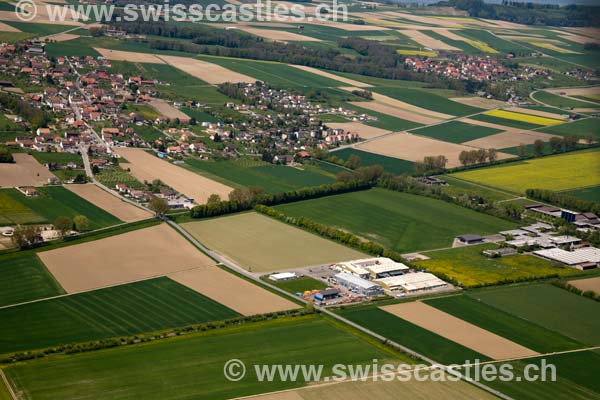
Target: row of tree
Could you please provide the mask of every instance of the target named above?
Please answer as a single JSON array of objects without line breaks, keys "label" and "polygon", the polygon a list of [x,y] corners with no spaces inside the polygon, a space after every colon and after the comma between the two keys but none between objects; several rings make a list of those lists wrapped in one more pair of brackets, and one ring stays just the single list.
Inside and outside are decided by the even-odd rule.
[{"label": "row of tree", "polygon": [[493,162],[497,160],[497,150],[492,148],[488,149],[464,150],[459,154],[459,162],[464,166],[485,163],[486,161]]},{"label": "row of tree", "polygon": [[528,198],[552,204],[576,211],[585,212],[600,213],[600,202],[581,199],[576,197],[548,190],[540,189],[527,189],[526,194]]},{"label": "row of tree", "polygon": [[[41,236],[42,231],[40,226],[32,225],[19,225],[13,230],[13,234],[11,238],[12,244],[21,249],[30,248],[37,246],[43,242],[42,235]],[[82,215],[78,215],[72,218],[65,216],[61,216],[57,217],[53,224],[54,228],[59,234],[61,238],[66,236],[71,231],[74,229],[80,232],[87,231],[89,228],[90,223],[88,218]]]},{"label": "row of tree", "polygon": [[248,210],[259,204],[271,206],[279,204],[322,197],[349,192],[364,190],[371,188],[374,184],[364,181],[354,180],[346,182],[340,182],[312,187],[301,188],[301,189],[273,194],[264,193],[264,189],[257,187],[246,187],[234,189],[229,195],[228,200],[222,200],[219,196],[215,195],[211,196],[205,204],[194,207],[190,212],[191,218],[202,218],[238,212]]}]

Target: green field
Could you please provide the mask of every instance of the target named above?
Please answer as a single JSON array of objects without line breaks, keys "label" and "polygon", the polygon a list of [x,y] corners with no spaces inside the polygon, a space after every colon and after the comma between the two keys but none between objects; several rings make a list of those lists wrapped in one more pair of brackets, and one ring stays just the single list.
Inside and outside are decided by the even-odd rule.
[{"label": "green field", "polygon": [[0,306],[4,306],[58,295],[65,293],[59,284],[49,272],[39,258],[33,253],[21,254],[23,253],[12,253],[0,255]]},{"label": "green field", "polygon": [[580,198],[580,199],[598,202],[600,202],[600,185],[596,186],[585,188],[579,189],[571,191],[564,192],[564,194]]},{"label": "green field", "polygon": [[72,218],[77,215],[85,215],[90,221],[89,228],[91,230],[117,224],[122,222],[115,217],[78,196],[61,186],[49,186],[38,188],[38,197],[27,197],[15,189],[7,189],[2,191],[13,200],[23,205],[44,218],[46,222],[53,223],[56,218],[60,216],[66,216]]},{"label": "green field", "polygon": [[541,353],[545,353],[575,349],[584,347],[582,344],[569,338],[493,307],[464,295],[435,298],[424,302],[436,308],[505,338]]},{"label": "green field", "polygon": [[[44,360],[21,363],[5,368],[5,372],[13,384],[29,398],[62,399],[78,398],[83,393],[92,398],[114,399],[137,398],[146,399],[185,398],[219,400],[303,386],[305,382],[259,382],[255,373],[253,365],[298,364],[324,364],[323,376],[331,375],[333,364],[371,364],[375,358],[383,362],[398,361],[398,355],[368,341],[354,332],[323,318],[313,316],[291,319],[284,319],[188,335],[150,343],[68,356],[55,356]],[[247,376],[234,384],[225,378],[223,372],[224,364],[231,359],[240,359],[247,365]]]},{"label": "green field", "polygon": [[[95,177],[101,183],[110,188],[114,188],[116,184],[122,183],[132,188],[137,189],[144,189],[145,185],[137,180],[129,173],[121,167],[115,167],[111,168],[106,168],[101,170]],[[126,163],[122,167],[127,168]]]},{"label": "green field", "polygon": [[546,157],[511,163],[495,167],[481,168],[457,173],[452,175],[458,178],[498,188],[517,193],[524,193],[526,189],[535,188],[559,191],[591,186],[600,184],[600,175],[592,171],[600,171],[600,150],[595,150],[573,152],[566,154]]},{"label": "green field", "polygon": [[455,236],[465,233],[493,233],[514,227],[515,224],[436,199],[381,189],[373,189],[366,191],[356,192],[276,206],[278,210],[290,216],[304,216],[321,223],[349,231],[361,237],[378,242],[388,248],[401,252],[407,252],[446,247],[451,245]]},{"label": "green field", "polygon": [[34,223],[41,223],[46,221],[45,218],[39,215],[19,201],[19,197],[14,193],[16,189],[0,189],[0,224],[5,225],[27,224]]},{"label": "green field", "polygon": [[394,117],[386,114],[377,112],[369,109],[363,108],[353,104],[348,103],[344,103],[343,107],[354,111],[361,114],[366,114],[377,119],[377,121],[370,121],[365,124],[396,132],[402,131],[423,125],[412,121],[411,121]]},{"label": "green field", "polygon": [[308,266],[323,265],[346,260],[365,258],[366,255],[339,244],[257,213],[252,212],[182,224],[182,226],[200,242],[253,272],[264,272],[277,271]]},{"label": "green field", "polygon": [[472,246],[435,251],[425,253],[431,260],[418,261],[417,265],[421,266],[431,272],[448,276],[459,282],[462,286],[469,287],[494,284],[509,280],[518,280],[539,278],[558,275],[568,275],[578,272],[571,268],[554,267],[551,262],[529,255],[518,255],[496,258],[488,258],[481,254],[484,249],[496,248],[496,245],[486,244],[478,246]]},{"label": "green field", "polygon": [[446,182],[450,185],[439,187],[443,192],[451,196],[459,196],[466,193],[471,196],[481,196],[494,201],[507,200],[515,197],[516,196],[497,189],[486,187],[447,175],[438,177]]},{"label": "green field", "polygon": [[65,165],[71,162],[83,167],[83,162],[82,158],[80,154],[69,153],[63,152],[31,152],[31,154],[36,160],[42,164],[51,163],[55,163],[61,165]]},{"label": "green field", "polygon": [[62,344],[89,341],[112,337],[130,335],[198,323],[232,318],[240,315],[226,307],[198,293],[167,278],[159,278],[150,280],[108,288],[4,309],[0,310],[0,353],[7,353],[21,350],[43,348]]},{"label": "green field", "polygon": [[385,156],[377,154],[359,150],[352,148],[347,148],[330,153],[330,156],[334,156],[346,161],[351,155],[356,155],[360,157],[361,161],[361,166],[380,165],[387,171],[396,175],[407,174],[411,174],[415,173],[415,167],[413,162]]},{"label": "green field", "polygon": [[563,136],[570,135],[576,135],[581,136],[584,140],[591,136],[596,141],[600,141],[600,120],[596,118],[588,118],[582,119],[573,122],[547,127],[540,130],[544,132]]},{"label": "green field", "polygon": [[502,132],[503,131],[497,129],[473,125],[456,121],[449,122],[424,128],[414,130],[412,132],[416,134],[454,143],[461,143],[481,138]]},{"label": "green field", "polygon": [[268,279],[266,275],[263,279],[267,282],[284,290],[292,294],[301,293],[305,291],[318,290],[326,289],[328,286],[323,282],[308,276],[304,276],[294,279],[279,282]]},{"label": "green field", "polygon": [[256,61],[221,57],[199,56],[201,60],[216,64],[235,71],[255,78],[267,82],[272,85],[286,87],[310,87],[314,88],[335,87],[343,86],[344,83],[308,72],[302,70],[288,65],[274,62]]},{"label": "green field", "polygon": [[484,111],[481,109],[462,104],[448,99],[426,89],[402,89],[386,87],[376,87],[373,91],[423,108],[442,113],[458,116],[462,116]]},{"label": "green field", "polygon": [[392,314],[372,306],[365,307],[351,307],[345,310],[340,310],[339,314],[346,318],[367,328],[395,342],[431,358],[435,361],[445,364],[461,364],[468,360],[472,361],[476,359],[487,361],[487,357],[461,345],[411,323]]},{"label": "green field", "polygon": [[570,97],[565,97],[544,91],[537,91],[533,96],[534,100],[536,100],[544,104],[557,107],[569,109],[570,108],[594,108],[594,105],[586,102],[580,101]]},{"label": "green field", "polygon": [[517,54],[525,54],[529,55],[532,51],[519,44],[505,40],[498,37],[487,31],[478,29],[465,29],[460,31],[460,35],[473,40],[477,40],[486,43],[493,48],[503,53],[514,52]]},{"label": "green field", "polygon": [[496,124],[511,127],[522,129],[534,129],[539,128],[542,126],[535,124],[511,119],[495,117],[495,116],[483,114],[478,114],[470,117],[472,119]]},{"label": "green field", "polygon": [[485,290],[474,292],[469,295],[477,300],[508,313],[583,343],[594,346],[600,344],[600,321],[597,317],[600,312],[600,303],[553,286],[548,284],[520,286]]},{"label": "green field", "polygon": [[511,362],[516,377],[525,377],[524,370],[528,364],[534,364],[541,366],[544,359],[546,366],[550,364],[556,366],[556,380],[552,383],[550,369],[547,373],[547,381],[538,380],[530,381],[523,379],[519,381],[504,382],[498,379],[491,382],[486,382],[487,385],[515,399],[532,400],[542,399],[573,400],[600,400],[600,384],[595,375],[588,372],[600,369],[600,353],[596,351],[585,351],[583,352],[569,353]]},{"label": "green field", "polygon": [[335,176],[317,167],[308,166],[303,170],[288,166],[274,165],[259,161],[246,160],[230,161],[203,161],[193,158],[186,158],[185,165],[188,169],[234,187],[247,186],[255,186],[262,187],[267,192],[272,193],[285,192],[305,187],[331,183],[335,182]]}]

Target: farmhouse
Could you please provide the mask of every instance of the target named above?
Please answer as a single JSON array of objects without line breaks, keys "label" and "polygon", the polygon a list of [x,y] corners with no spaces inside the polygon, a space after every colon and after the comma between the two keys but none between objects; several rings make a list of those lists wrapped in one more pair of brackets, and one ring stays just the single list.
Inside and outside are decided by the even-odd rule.
[{"label": "farmhouse", "polygon": [[583,248],[580,248],[573,251],[568,251],[558,248],[554,248],[535,251],[534,254],[552,261],[556,261],[581,270],[586,270],[595,268],[600,265],[600,249],[592,247],[587,247]]},{"label": "farmhouse", "polygon": [[383,294],[383,288],[375,283],[350,274],[345,272],[340,273],[335,275],[335,279],[339,285],[347,288],[359,294],[366,296],[373,296]]},{"label": "farmhouse", "polygon": [[448,286],[447,283],[430,273],[418,272],[397,276],[383,278],[375,280],[374,283],[378,283],[386,289],[391,291],[415,292],[421,290],[426,290]]}]

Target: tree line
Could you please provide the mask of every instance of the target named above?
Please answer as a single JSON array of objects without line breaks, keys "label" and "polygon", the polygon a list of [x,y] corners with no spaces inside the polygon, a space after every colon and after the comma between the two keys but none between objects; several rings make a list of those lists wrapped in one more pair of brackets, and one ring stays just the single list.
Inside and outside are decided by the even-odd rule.
[{"label": "tree line", "polygon": [[526,197],[543,202],[552,204],[579,212],[585,212],[600,213],[600,202],[586,200],[565,194],[543,189],[526,189]]}]

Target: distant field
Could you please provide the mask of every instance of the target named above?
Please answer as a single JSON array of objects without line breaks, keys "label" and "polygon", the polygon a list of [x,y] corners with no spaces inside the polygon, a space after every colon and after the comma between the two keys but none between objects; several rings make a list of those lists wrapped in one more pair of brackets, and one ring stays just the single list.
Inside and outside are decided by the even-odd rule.
[{"label": "distant field", "polygon": [[35,253],[27,252],[26,254],[20,253],[15,253],[0,255],[0,306],[14,304],[59,295],[65,293],[58,283],[40,260]]},{"label": "distant field", "polygon": [[600,303],[594,301],[548,284],[519,286],[477,291],[468,295],[475,299],[496,308],[578,341],[590,345],[600,345],[600,320],[596,317],[600,311]]},{"label": "distant field", "polygon": [[120,223],[121,221],[107,212],[97,207],[68,190],[61,186],[38,187],[39,196],[33,197],[27,197],[15,189],[7,189],[3,192],[14,201],[19,203],[31,210],[36,214],[42,216],[46,222],[53,223],[56,218],[60,216],[66,216],[72,218],[77,215],[82,215],[87,216],[90,222],[89,227],[92,230]]},{"label": "distant field", "polygon": [[524,122],[530,124],[546,126],[558,124],[563,122],[562,120],[534,115],[520,113],[503,110],[493,110],[485,113],[485,115],[491,116],[499,118],[508,119],[514,121]]},{"label": "distant field", "polygon": [[562,108],[588,108],[593,107],[593,104],[566,97],[544,91],[538,91],[533,95],[534,99],[540,102],[545,104]]},{"label": "distant field", "polygon": [[504,280],[525,279],[531,279],[557,275],[568,275],[577,271],[566,267],[562,268],[554,267],[551,262],[529,255],[517,255],[490,259],[481,254],[483,250],[497,247],[494,245],[471,246],[436,251],[425,253],[431,260],[419,261],[416,263],[433,273],[444,274],[456,280],[466,287],[494,284]]},{"label": "distant field", "polygon": [[421,126],[422,124],[405,119],[399,118],[369,109],[358,106],[356,104],[346,103],[345,102],[344,107],[355,111],[360,114],[365,114],[377,118],[377,121],[371,121],[366,124],[372,126],[396,132]]},{"label": "distant field", "polygon": [[452,121],[442,124],[415,130],[412,133],[454,143],[462,143],[502,132],[501,130],[487,127],[472,125],[456,121]]},{"label": "distant field", "polygon": [[411,104],[438,112],[445,113],[452,115],[461,116],[472,114],[483,110],[456,102],[450,100],[426,89],[401,89],[385,87],[375,87],[374,91]]},{"label": "distant field", "polygon": [[318,168],[313,168],[309,167],[304,170],[300,170],[292,167],[275,165],[269,164],[259,161],[254,162],[245,167],[242,162],[234,161],[202,161],[192,158],[187,158],[185,161],[188,168],[193,171],[206,176],[212,179],[219,180],[229,186],[256,186],[264,188],[266,192],[275,193],[289,191],[304,187],[321,185],[334,182],[334,176]]},{"label": "distant field", "polygon": [[[176,395],[181,398],[219,400],[303,386],[304,383],[275,381],[271,383],[261,382],[257,379],[252,365],[263,365],[288,364],[292,359],[294,364],[324,364],[323,376],[330,376],[332,365],[336,363],[347,365],[372,363],[374,358],[382,362],[399,361],[396,354],[375,345],[353,332],[323,318],[312,316],[300,318],[278,320],[167,339],[156,342],[68,356],[57,356],[43,360],[17,364],[5,369],[5,373],[18,390],[32,398],[42,397],[46,399],[70,399],[85,393],[91,397],[161,399]],[[248,366],[246,378],[233,384],[223,376],[224,362],[234,358],[242,360]]]},{"label": "distant field", "polygon": [[280,211],[291,216],[304,216],[321,223],[349,231],[361,237],[378,242],[391,249],[401,252],[409,252],[450,246],[455,236],[464,233],[493,233],[514,227],[512,223],[435,199],[381,189],[356,192],[276,206]]},{"label": "distant field", "polygon": [[444,192],[452,196],[457,196],[464,193],[467,193],[471,195],[478,195],[494,200],[507,200],[515,197],[516,196],[497,189],[485,187],[471,182],[461,180],[448,175],[438,177],[445,181],[450,185],[439,188]]},{"label": "distant field", "polygon": [[411,174],[415,173],[414,163],[409,161],[399,159],[359,150],[352,148],[347,148],[342,150],[330,153],[330,156],[334,156],[346,160],[352,155],[356,155],[360,157],[362,166],[381,165],[387,171],[396,175],[405,174]]},{"label": "distant field", "polygon": [[571,153],[512,163],[496,167],[476,169],[457,173],[451,176],[511,191],[517,193],[524,193],[526,189],[536,188],[560,191],[596,185],[600,184],[600,175],[589,172],[600,170],[600,150],[592,150]]},{"label": "distant field", "polygon": [[550,127],[542,129],[544,132],[563,136],[570,135],[577,135],[585,139],[589,136],[593,137],[595,141],[600,141],[600,120],[595,118],[589,118]]},{"label": "distant field", "polygon": [[200,59],[213,63],[246,75],[252,76],[258,80],[262,80],[277,86],[286,86],[315,87],[319,88],[326,87],[336,87],[344,85],[341,82],[298,69],[281,63],[271,62],[257,61],[219,57],[199,56]]},{"label": "distant field", "polygon": [[511,362],[516,376],[523,377],[526,366],[532,363],[540,366],[543,359],[546,365],[552,364],[556,366],[557,378],[555,382],[538,380],[530,381],[523,379],[519,382],[503,382],[499,380],[495,380],[486,384],[494,389],[499,390],[514,399],[533,400],[550,398],[560,400],[587,400],[600,398],[600,385],[597,378],[593,374],[589,374],[589,370],[597,370],[600,366],[600,354],[596,351],[581,352],[562,354]]},{"label": "distant field", "polygon": [[413,350],[423,354],[443,364],[463,363],[468,360],[472,361],[476,359],[487,360],[487,357],[459,344],[445,338],[393,315],[376,307],[369,306],[367,307],[351,307],[345,310],[340,310],[339,314],[348,319]]},{"label": "distant field", "polygon": [[483,303],[465,295],[457,295],[438,298],[424,301],[425,303],[473,324],[541,353],[569,350],[584,347],[581,343],[552,331]]},{"label": "distant field", "polygon": [[591,201],[600,202],[600,185],[595,186],[564,192],[565,194],[583,199],[583,200],[587,200]]},{"label": "distant field", "polygon": [[236,312],[168,278],[158,278],[104,289],[0,310],[0,336],[6,340],[0,342],[0,353],[4,353],[100,339],[118,336],[129,335],[163,329],[232,318],[240,315]]},{"label": "distant field", "polygon": [[522,129],[532,129],[539,128],[542,126],[537,124],[517,120],[504,118],[486,114],[479,114],[468,117],[475,120],[506,126],[510,127]]},{"label": "distant field", "polygon": [[239,264],[243,267],[254,272],[280,271],[287,269],[326,264],[367,257],[362,253],[257,213],[252,212],[182,224],[184,228],[205,245]]}]

